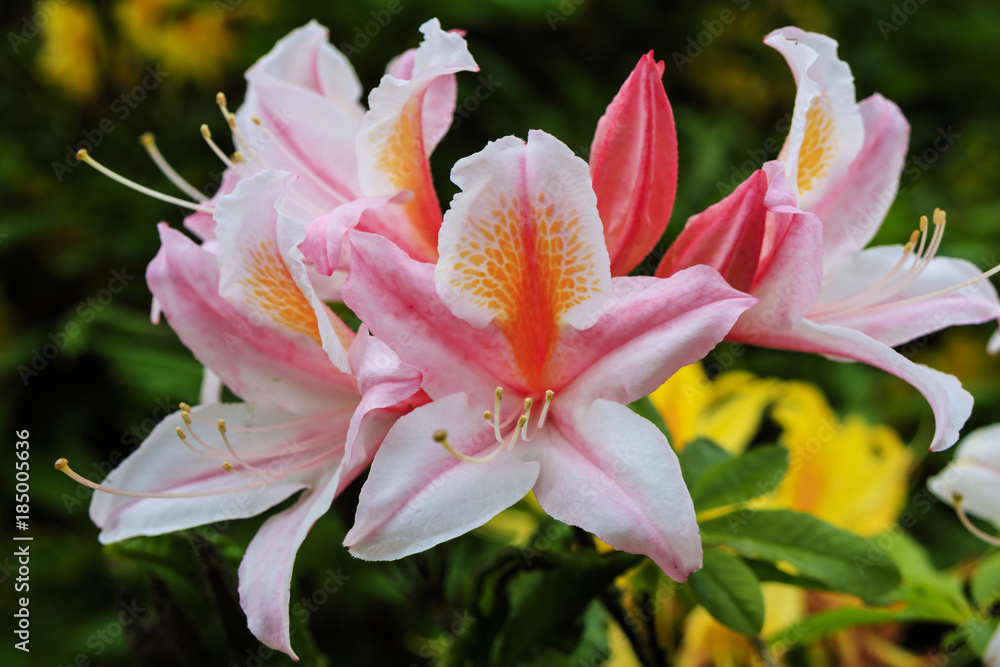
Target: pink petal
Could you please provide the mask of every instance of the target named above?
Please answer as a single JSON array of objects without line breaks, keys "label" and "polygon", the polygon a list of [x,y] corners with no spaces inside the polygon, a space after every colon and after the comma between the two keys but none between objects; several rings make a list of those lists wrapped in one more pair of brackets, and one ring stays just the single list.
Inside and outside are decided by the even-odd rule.
[{"label": "pink petal", "polygon": [[763,42],[781,52],[791,68],[798,87],[789,134],[778,158],[785,163],[789,180],[801,198],[801,209],[810,211],[846,173],[863,145],[864,129],[855,96],[854,81],[849,66],[837,57],[837,42],[821,34],[806,32],[798,28],[790,27],[772,31]]},{"label": "pink petal", "polygon": [[542,467],[534,491],[542,508],[555,519],[583,528],[617,549],[647,555],[671,578],[681,582],[702,565],[702,549],[693,504],[682,477],[677,459],[663,434],[651,423],[616,402],[599,399],[590,404],[574,404],[571,411],[561,405],[551,411],[555,427],[546,429],[547,441],[535,448]]},{"label": "pink petal", "polygon": [[291,644],[289,609],[291,580],[296,553],[316,520],[328,511],[338,490],[338,482],[335,476],[328,475],[312,488],[305,490],[293,506],[266,520],[248,546],[239,569],[239,589],[241,606],[246,614],[249,629],[261,642],[298,660]]},{"label": "pink petal", "polygon": [[247,71],[248,88],[245,102],[236,113],[237,126],[245,141],[237,141],[237,147],[255,170],[263,168],[286,170],[300,177],[291,191],[296,213],[309,218],[324,214],[337,205],[355,198],[359,192],[355,154],[355,141],[364,109],[359,103],[361,87],[353,70],[344,56],[327,43],[327,30],[314,22],[297,30],[278,42],[274,49]]},{"label": "pink petal", "polygon": [[[979,268],[964,260],[936,256],[911,284],[886,298],[845,310],[820,314],[822,308],[830,308],[830,304],[863,292],[892,270],[904,253],[902,246],[879,246],[857,252],[834,261],[828,269],[819,301],[808,319],[825,324],[833,324],[858,330],[886,345],[894,347],[951,326],[982,323],[1000,317],[1000,302],[995,289],[988,280],[981,280],[958,291],[919,302],[895,306],[890,304],[955,286],[980,275]],[[886,306],[873,310],[865,310],[873,304]]]},{"label": "pink petal", "polygon": [[[604,309],[611,280],[608,255],[587,164],[559,140],[539,130],[530,131],[526,142],[511,136],[490,143],[484,150],[456,162],[451,178],[463,191],[454,197],[442,227],[439,244],[441,257],[434,271],[438,294],[455,315],[480,329],[496,319],[501,328],[517,328],[516,339],[533,349],[544,348],[561,325],[582,329],[591,325]],[[523,351],[511,340],[517,354]]]},{"label": "pink petal", "polygon": [[[632,402],[652,392],[679,369],[702,358],[724,338],[740,315],[756,302],[755,298],[739,292],[728,286],[717,272],[706,266],[697,266],[682,271],[667,279],[648,277],[621,277],[612,280],[613,293],[604,314],[594,326],[582,332],[568,335],[560,341],[559,357],[563,362],[569,400],[583,404],[598,398],[624,403]],[[562,400],[558,392],[555,401]]]},{"label": "pink petal", "polygon": [[652,51],[642,57],[598,122],[590,152],[590,169],[611,260],[611,274],[618,276],[626,275],[646,257],[663,235],[670,217],[677,185],[677,133],[674,127],[674,117],[662,80],[664,63],[655,61]]},{"label": "pink petal", "polygon": [[[375,457],[369,476],[361,492],[355,525],[344,539],[352,554],[366,560],[391,560],[419,552],[478,527],[522,498],[532,487],[538,477],[539,463],[523,460],[516,447],[483,464],[464,462],[451,455],[432,438],[436,430],[446,427],[450,444],[465,455],[481,457],[497,446],[492,429],[483,419],[481,411],[471,409],[466,394],[453,394],[416,409],[400,419],[389,433]],[[521,451],[528,454],[532,448],[525,447]]]},{"label": "pink petal", "polygon": [[824,257],[830,258],[843,253],[862,249],[873,238],[895,198],[907,151],[910,129],[905,117],[894,103],[877,94],[864,100],[858,105],[864,125],[864,144],[847,172],[811,210],[824,222]]},{"label": "pink petal", "polygon": [[351,363],[362,397],[359,405],[352,417],[344,454],[341,486],[347,485],[370,463],[383,439],[399,417],[430,400],[420,390],[423,375],[415,368],[402,362],[397,355],[383,343],[369,334],[366,326],[362,325],[361,329],[351,348]]},{"label": "pink petal", "polygon": [[[197,211],[185,218],[183,223],[185,227],[196,235],[204,242],[215,240],[215,231],[216,223],[212,214],[201,211]],[[227,169],[221,173],[218,191],[213,194],[213,201],[220,195],[231,193],[242,176],[236,170]],[[212,178],[220,177],[220,175],[213,173]]]},{"label": "pink petal", "polygon": [[658,277],[666,277],[688,267],[704,264],[715,268],[731,286],[742,291],[749,291],[759,261],[764,234],[767,210],[764,201],[768,185],[767,178],[763,170],[757,170],[727,197],[688,220],[683,231],[671,245],[656,272]]},{"label": "pink petal", "polygon": [[245,316],[306,345],[310,340],[324,349],[334,365],[341,371],[349,372],[348,348],[355,334],[316,296],[298,245],[306,238],[306,227],[283,213],[290,176],[283,172],[265,171],[240,182],[232,194],[219,197],[215,213],[221,271],[219,292]]},{"label": "pink petal", "polygon": [[730,335],[731,339],[746,343],[789,350],[813,353],[859,361],[880,368],[901,378],[922,393],[930,405],[937,425],[930,449],[936,451],[947,448],[956,442],[961,429],[971,413],[973,401],[971,395],[963,389],[955,377],[913,362],[889,347],[857,331],[839,326],[814,324],[808,320],[800,320],[786,330],[751,330],[737,326]]},{"label": "pink petal", "polygon": [[438,296],[434,284],[434,266],[413,260],[385,238],[352,230],[348,236],[350,241],[352,268],[343,290],[344,301],[367,325],[375,335],[396,353],[403,362],[417,368],[423,375],[423,389],[433,398],[461,391],[473,394],[488,386],[487,402],[491,401],[495,386],[504,385],[511,362],[509,348],[501,334],[493,328],[477,329],[452,314]]},{"label": "pink petal", "polygon": [[320,411],[343,402],[356,393],[352,378],[337,371],[321,348],[310,341],[294,340],[273,329],[251,322],[218,294],[219,273],[217,256],[165,224],[159,226],[162,247],[147,269],[147,283],[175,332],[201,363],[217,374],[225,385],[245,400],[271,401],[289,410],[301,413]]},{"label": "pink petal", "polygon": [[804,212],[797,207],[795,194],[787,182],[780,162],[768,162],[763,168],[769,179],[769,187],[764,201],[768,212],[762,255],[750,292],[761,301],[739,321],[737,327],[765,328],[770,327],[784,328],[805,314],[816,303],[822,282],[822,223],[814,214]]},{"label": "pink petal", "polygon": [[[348,230],[359,226],[366,227],[377,226],[378,222],[371,220],[373,214],[382,211],[389,203],[398,203],[406,197],[402,194],[394,196],[389,195],[357,199],[351,202],[337,207],[330,213],[313,220],[306,225],[307,234],[304,241],[298,246],[306,262],[313,266],[321,275],[330,276],[338,267],[346,268],[347,263],[342,256],[342,249],[345,235]],[[361,223],[367,217],[366,225]]]},{"label": "pink petal", "polygon": [[[91,520],[102,529],[99,539],[105,544],[140,535],[158,535],[209,523],[253,516],[277,504],[295,492],[310,485],[319,468],[334,470],[339,464],[351,411],[302,422],[295,414],[267,404],[253,404],[220,404],[194,407],[193,413],[208,420],[208,424],[195,419],[190,429],[208,445],[227,451],[214,425],[219,418],[225,419],[231,444],[239,457],[277,480],[249,488],[256,481],[223,470],[222,460],[237,462],[228,452],[221,458],[200,456],[186,447],[176,433],[177,427],[184,427],[179,412],[170,415],[156,426],[140,447],[107,476],[103,483],[114,489],[146,493],[202,493],[234,490],[230,493],[187,498],[139,498],[95,492],[90,509]],[[323,456],[314,466],[296,469],[304,462]],[[195,449],[200,447],[190,435],[187,440]],[[290,427],[262,428],[293,422]],[[78,471],[91,478],[85,469]],[[243,428],[261,428],[247,432]]]},{"label": "pink petal", "polygon": [[394,194],[400,190],[409,190],[414,196],[396,216],[397,224],[387,226],[396,232],[390,238],[415,258],[433,260],[437,254],[437,235],[441,222],[441,213],[429,168],[428,157],[450,123],[454,106],[451,85],[437,82],[460,71],[477,71],[478,67],[468,52],[465,40],[458,34],[443,31],[436,18],[420,26],[425,38],[415,54],[411,77],[405,81],[387,74],[369,97],[370,109],[364,117],[357,139],[357,156],[362,190],[368,196]]},{"label": "pink petal", "polygon": [[651,52],[642,57],[617,94],[598,123],[590,154],[590,168],[611,261],[612,275],[626,275],[644,259],[660,239],[667,225],[674,201],[677,179],[677,143],[673,114],[662,83],[664,63],[655,61]]}]

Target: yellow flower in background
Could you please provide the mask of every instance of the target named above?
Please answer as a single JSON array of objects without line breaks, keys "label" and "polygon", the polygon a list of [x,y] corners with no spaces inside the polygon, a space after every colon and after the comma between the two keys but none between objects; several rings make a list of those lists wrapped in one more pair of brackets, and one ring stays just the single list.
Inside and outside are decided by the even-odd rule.
[{"label": "yellow flower in background", "polygon": [[[743,371],[731,371],[710,382],[699,364],[682,369],[649,397],[671,431],[671,441],[679,451],[694,438],[707,437],[735,455],[750,446],[768,409],[772,418],[782,430],[778,442],[789,450],[789,471],[773,494],[764,499],[764,507],[789,509],[810,513],[836,526],[866,536],[874,536],[893,525],[903,506],[913,457],[895,432],[887,426],[871,425],[855,414],[840,420],[818,388],[811,384],[758,377]],[[727,629],[700,607],[687,614],[678,662],[679,667],[760,665],[759,649],[752,639]],[[906,666],[920,664],[919,659],[891,645],[892,626],[854,628],[806,648],[812,664],[889,665]],[[852,596],[815,593],[783,584],[763,584],[766,614],[762,636],[772,636],[808,614],[826,609],[861,604]]]},{"label": "yellow flower in background", "polygon": [[115,17],[124,41],[139,54],[155,62],[172,75],[207,83],[217,79],[236,56],[235,39],[226,24],[226,14],[220,7],[230,8],[230,3],[198,3],[191,0],[122,0],[115,6]]},{"label": "yellow flower in background", "polygon": [[96,14],[89,5],[71,0],[48,11],[48,20],[41,27],[42,45],[37,57],[36,65],[40,76],[46,82],[59,88],[69,97],[77,101],[85,101],[92,98],[97,91],[103,59],[103,38]]}]

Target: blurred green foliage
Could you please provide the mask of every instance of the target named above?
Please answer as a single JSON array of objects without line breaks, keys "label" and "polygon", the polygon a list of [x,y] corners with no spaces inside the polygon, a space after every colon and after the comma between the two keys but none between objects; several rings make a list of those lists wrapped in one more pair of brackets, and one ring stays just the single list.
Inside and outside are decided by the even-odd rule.
[{"label": "blurred green foliage", "polygon": [[[180,173],[198,186],[210,186],[222,170],[199,136],[200,123],[221,127],[214,92],[225,91],[235,109],[243,94],[242,72],[287,32],[314,17],[330,29],[332,43],[354,45],[351,58],[367,91],[376,84],[389,58],[420,41],[416,26],[436,15],[446,28],[464,28],[473,53],[496,92],[478,102],[476,75],[459,76],[459,120],[431,160],[440,197],[446,203],[456,190],[447,178],[451,164],[493,139],[539,127],[556,135],[586,158],[595,123],[639,57],[651,49],[667,63],[664,79],[677,119],[681,166],[677,201],[665,245],[686,220],[736,184],[733,174],[772,158],[783,137],[774,127],[791,110],[795,86],[782,58],[760,42],[766,32],[789,23],[834,36],[855,74],[859,98],[877,91],[899,104],[913,127],[904,187],[875,242],[897,243],[936,205],[948,210],[951,223],[941,251],[988,267],[1000,262],[1000,132],[997,128],[1000,4],[987,0],[954,3],[760,0],[657,2],[650,0],[486,0],[474,3],[402,0],[403,10],[368,38],[363,32],[387,5],[382,0],[284,3],[262,0],[170,3],[158,21],[182,21],[197,8],[214,14],[231,42],[221,55],[199,51],[206,73],[175,70],[130,107],[115,103],[139,87],[148,66],[163,65],[131,46],[115,17],[125,1],[86,3],[102,33],[97,75],[87,95],[71,94],[41,75],[42,21],[65,2],[9,0],[0,7],[0,291],[0,433],[11,444],[15,428],[31,431],[32,655],[14,651],[4,665],[250,664],[259,647],[241,624],[234,588],[235,564],[262,518],[243,521],[208,536],[200,532],[101,549],[86,513],[90,493],[51,470],[55,457],[68,456],[82,473],[103,476],[178,401],[196,402],[201,370],[167,326],[149,323],[150,295],[141,276],[158,247],[155,222],[180,225],[182,211],[124,189],[71,159],[80,146],[138,182],[169,192],[169,184],[142,153],[137,138],[154,130],[164,152]],[[473,535],[398,563],[374,564],[353,560],[340,545],[356,504],[357,483],[316,526],[299,555],[293,602],[306,602],[338,571],[350,578],[329,600],[293,617],[305,664],[379,665],[436,665],[454,640],[451,627],[463,613],[465,579],[497,547]],[[857,412],[895,427],[922,452],[931,427],[929,410],[915,390],[871,367],[754,349],[732,358],[724,347],[707,360],[710,371],[744,366],[763,376],[798,377],[819,383],[840,412]],[[990,325],[918,340],[908,354],[958,376],[978,399],[969,428],[995,421],[1000,405],[997,362],[982,355]],[[939,566],[951,566],[984,550],[958,526],[951,511],[935,506],[913,530]],[[607,620],[580,602],[576,636],[596,648]],[[536,582],[522,581],[501,601],[515,611],[537,594]],[[926,458],[913,478],[915,500],[926,477],[946,463],[948,454]],[[133,600],[148,610],[116,636],[116,618]],[[545,647],[511,646],[497,649],[544,665]],[[101,299],[114,271],[134,278],[105,304]],[[955,143],[942,152],[932,147],[940,131],[954,134]],[[2,488],[10,488],[13,456],[4,456]],[[271,657],[265,664],[287,664],[285,657]]]}]

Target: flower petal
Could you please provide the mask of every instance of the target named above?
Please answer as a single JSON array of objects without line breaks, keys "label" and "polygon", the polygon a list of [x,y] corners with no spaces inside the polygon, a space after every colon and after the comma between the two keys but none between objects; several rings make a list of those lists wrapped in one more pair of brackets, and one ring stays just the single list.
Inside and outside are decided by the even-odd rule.
[{"label": "flower petal", "polygon": [[253,168],[282,169],[299,176],[292,189],[294,203],[312,218],[325,213],[337,205],[355,198],[359,192],[355,154],[355,140],[364,110],[360,103],[361,85],[347,59],[327,42],[327,29],[312,22],[289,34],[247,72],[248,89],[245,102],[236,113],[236,124],[243,141],[237,141],[237,146]]},{"label": "flower petal", "polygon": [[769,182],[763,170],[757,170],[727,197],[688,220],[683,230],[669,248],[656,272],[658,277],[667,277],[683,269],[700,264],[705,264],[717,270],[730,285],[741,291],[749,291],[759,262],[764,235],[767,210],[764,203]]},{"label": "flower petal", "polygon": [[[315,268],[321,275],[330,276],[339,268],[345,268],[348,263],[342,255],[344,238],[348,230],[359,226],[366,217],[370,218],[391,203],[398,203],[407,197],[401,193],[394,196],[388,195],[358,199],[338,207],[328,214],[315,219],[306,225],[307,234],[304,241],[298,246],[304,257],[305,261]],[[370,223],[366,227],[374,226]]]},{"label": "flower petal", "polygon": [[525,460],[516,452],[523,443],[484,464],[464,462],[451,455],[433,439],[433,433],[446,425],[450,444],[467,456],[483,455],[498,446],[491,427],[484,421],[481,413],[471,409],[466,394],[453,394],[416,409],[399,420],[389,433],[375,457],[369,476],[361,492],[355,524],[344,540],[354,556],[367,560],[391,560],[419,552],[480,526],[528,493],[538,476],[539,463]]},{"label": "flower petal", "polygon": [[934,414],[936,426],[930,450],[937,451],[947,448],[956,442],[961,429],[971,413],[973,401],[971,395],[963,389],[955,377],[913,362],[889,347],[858,331],[844,327],[817,324],[804,319],[783,330],[755,330],[736,326],[729,338],[745,343],[796,351],[807,352],[860,361],[891,373],[909,383],[925,396]]},{"label": "flower petal", "polygon": [[291,411],[301,413],[317,412],[348,403],[351,396],[357,396],[353,378],[336,370],[322,349],[309,339],[293,338],[249,320],[218,294],[219,268],[217,256],[164,223],[159,226],[162,247],[147,269],[147,283],[177,335],[203,365],[210,369],[236,394],[246,400],[270,401]]},{"label": "flower petal", "polygon": [[763,42],[781,52],[791,68],[798,87],[789,134],[779,156],[786,166],[788,178],[799,194],[802,210],[811,210],[844,175],[861,149],[864,137],[864,128],[856,101],[853,76],[848,65],[837,57],[837,42],[823,35],[806,32],[793,26],[771,32]]},{"label": "flower petal", "polygon": [[678,460],[663,434],[651,423],[619,403],[598,399],[587,408],[582,404],[571,414],[557,406],[558,397],[551,410],[554,429],[545,428],[548,442],[537,447],[541,470],[534,491],[541,507],[556,519],[585,529],[616,549],[647,555],[671,578],[681,582],[702,565],[702,549],[692,501],[682,478]]},{"label": "flower petal", "polygon": [[353,230],[349,234],[352,268],[343,289],[344,301],[367,325],[377,337],[396,353],[403,362],[417,368],[423,375],[423,390],[434,399],[463,390],[473,396],[484,387],[490,387],[485,400],[491,403],[495,386],[506,384],[503,380],[512,361],[505,338],[494,328],[477,329],[452,314],[438,296],[434,284],[433,265],[414,261],[386,238]]},{"label": "flower petal", "polygon": [[584,330],[599,318],[611,292],[609,260],[587,165],[555,137],[533,129],[526,143],[512,136],[490,143],[483,151],[458,162],[452,172],[453,181],[463,190],[453,200],[441,230],[439,249],[441,257],[434,271],[438,294],[456,316],[481,329],[494,321],[511,346],[520,376],[527,387],[544,391],[546,362],[563,326]]},{"label": "flower petal", "polygon": [[651,52],[642,57],[598,122],[590,154],[590,170],[611,259],[612,275],[626,275],[644,259],[658,242],[668,223],[674,201],[677,179],[677,142],[673,114],[662,83],[664,63],[655,61]]},{"label": "flower petal", "polygon": [[679,369],[702,358],[725,337],[739,316],[756,302],[755,298],[734,290],[709,266],[695,266],[666,279],[647,277],[624,277],[612,279],[612,296],[601,318],[592,328],[561,338],[558,352],[567,382],[566,391],[574,394],[574,401],[585,403],[599,397],[621,403],[632,402],[652,392]]},{"label": "flower petal", "polygon": [[219,292],[246,317],[253,318],[293,339],[305,341],[310,339],[325,350],[333,364],[341,371],[349,372],[348,348],[355,334],[316,296],[298,245],[306,238],[306,228],[283,213],[286,194],[291,177],[283,172],[265,171],[239,183],[232,194],[219,197],[215,213],[221,271]]},{"label": "flower petal", "polygon": [[785,328],[804,315],[816,303],[822,284],[822,222],[813,214],[804,212],[797,206],[795,194],[787,182],[780,161],[765,163],[764,170],[770,182],[764,204],[768,210],[762,255],[750,292],[761,300],[736,326],[762,328],[769,327]]},{"label": "flower petal", "polygon": [[[364,117],[357,139],[358,165],[363,192],[369,196],[395,193],[400,190],[410,190],[414,198],[403,206],[405,217],[400,219],[393,240],[415,258],[432,260],[436,258],[437,236],[441,223],[441,214],[427,159],[446,128],[441,101],[449,97],[450,84],[438,85],[439,81],[460,71],[479,71],[468,50],[465,41],[460,34],[443,31],[437,19],[431,19],[420,27],[425,38],[415,54],[411,77],[405,81],[387,74],[369,97],[370,110]],[[430,113],[433,117],[425,118],[424,113]]]},{"label": "flower petal", "polygon": [[[895,306],[891,304],[957,285],[980,275],[979,268],[964,260],[935,256],[916,278],[902,289],[874,302],[865,302],[839,310],[829,310],[839,302],[864,292],[892,270],[903,256],[903,248],[899,246],[876,246],[838,259],[829,267],[814,315],[807,316],[813,321],[856,329],[888,346],[897,346],[950,326],[982,323],[1000,316],[1000,302],[995,289],[988,280],[981,280],[955,292],[922,301]],[[913,264],[912,258],[895,282],[901,280]]]},{"label": "flower petal", "polygon": [[267,519],[260,528],[248,546],[239,568],[239,590],[241,607],[247,615],[248,628],[261,642],[298,660],[291,644],[289,609],[291,580],[296,553],[316,520],[328,511],[339,488],[337,478],[329,474],[313,488],[306,489],[292,507]]},{"label": "flower petal", "polygon": [[[187,442],[197,449],[201,446],[194,439],[194,435],[223,453],[200,457],[180,441],[175,429],[185,426],[179,412],[170,415],[157,425],[141,446],[108,475],[103,484],[115,489],[146,493],[215,493],[211,495],[183,498],[136,498],[101,492],[95,493],[90,508],[91,519],[102,529],[99,539],[106,544],[139,535],[157,535],[218,521],[254,516],[313,483],[322,468],[335,469],[339,463],[351,411],[302,421],[292,413],[267,404],[218,404],[195,407]],[[226,449],[214,424],[220,418],[225,419],[230,442],[239,457],[276,480],[265,483],[223,470],[222,460],[232,461],[239,471],[247,472]]]},{"label": "flower petal", "polygon": [[398,418],[429,400],[420,389],[422,375],[416,368],[404,363],[383,343],[369,334],[367,326],[363,325],[350,350],[351,363],[362,398],[352,417],[346,443],[343,463],[342,484],[349,483],[362,470],[369,465],[383,439]]},{"label": "flower petal", "polygon": [[910,131],[909,125],[898,107],[880,95],[876,94],[860,102],[858,106],[864,126],[864,144],[847,172],[811,210],[824,222],[824,262],[840,254],[862,249],[873,238],[895,198],[907,151]]}]

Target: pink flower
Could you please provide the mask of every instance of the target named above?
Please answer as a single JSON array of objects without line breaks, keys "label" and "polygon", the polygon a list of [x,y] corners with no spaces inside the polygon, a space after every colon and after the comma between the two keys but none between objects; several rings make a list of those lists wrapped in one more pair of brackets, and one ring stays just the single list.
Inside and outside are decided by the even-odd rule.
[{"label": "pink flower", "polygon": [[456,163],[451,176],[461,190],[444,217],[436,266],[415,261],[383,237],[350,231],[352,268],[344,289],[345,301],[402,360],[421,371],[424,390],[433,401],[400,419],[387,435],[361,493],[356,522],[345,541],[354,555],[372,560],[392,559],[418,552],[477,527],[533,489],[542,507],[553,517],[589,530],[616,548],[647,554],[669,575],[681,581],[701,566],[701,548],[694,511],[675,457],[661,431],[625,406],[652,391],[677,369],[704,356],[755,300],[733,290],[709,267],[691,268],[668,279],[613,277],[588,165],[551,135],[532,130],[526,142],[509,136]]},{"label": "pink flower", "polygon": [[284,213],[291,179],[287,173],[268,171],[240,181],[232,193],[217,197],[215,214],[217,240],[200,245],[163,223],[160,228],[162,247],[147,271],[147,282],[171,325],[198,360],[246,403],[187,406],[163,420],[136,450],[98,486],[79,477],[61,459],[57,467],[104,493],[95,494],[90,511],[104,543],[257,515],[301,490],[297,503],[268,519],[250,544],[240,567],[240,597],[251,631],[265,644],[294,656],[289,639],[289,588],[295,554],[314,521],[326,512],[335,496],[368,465],[390,425],[402,414],[426,400],[418,393],[421,375],[363,329],[357,336],[318,299],[297,246],[306,235],[304,226]]},{"label": "pink flower", "polygon": [[988,278],[969,262],[936,256],[945,227],[945,213],[937,211],[930,224],[925,217],[906,244],[864,248],[876,232],[895,193],[905,157],[909,128],[897,106],[878,95],[855,104],[853,80],[848,66],[836,57],[836,42],[821,35],[786,27],[769,35],[764,41],[784,53],[799,84],[792,124],[779,161],[768,163],[719,203],[691,218],[664,258],[656,274],[664,277],[701,262],[714,267],[735,287],[759,297],[761,302],[742,317],[729,335],[730,340],[865,362],[901,377],[925,394],[937,421],[932,450],[952,445],[971,411],[972,399],[954,377],[912,362],[891,348],[952,325],[984,322],[1000,315],[1000,301]]},{"label": "pink flower", "polygon": [[[245,102],[235,114],[229,112],[224,94],[218,96],[219,106],[231,130],[236,152],[228,156],[214,141],[208,125],[201,126],[206,142],[226,166],[220,182],[219,194],[230,194],[238,182],[266,170],[282,170],[297,176],[288,193],[285,212],[305,222],[326,215],[342,206],[362,201],[371,205],[357,210],[359,228],[387,236],[418,260],[436,260],[436,240],[442,217],[429,170],[429,156],[451,125],[456,99],[456,71],[479,71],[460,32],[444,32],[436,18],[420,26],[425,38],[418,48],[410,49],[391,61],[378,87],[371,92],[368,111],[360,103],[362,88],[347,58],[327,42],[327,30],[314,21],[290,33],[245,73],[248,84]],[[142,141],[163,173],[193,201],[176,198],[144,188],[107,170],[82,150],[78,157],[112,177],[149,195],[196,210],[184,224],[205,241],[215,237],[214,202],[176,174],[163,157],[149,134]],[[334,283],[317,284],[323,297],[336,298],[338,286]],[[396,205],[384,208],[389,200]]]}]

